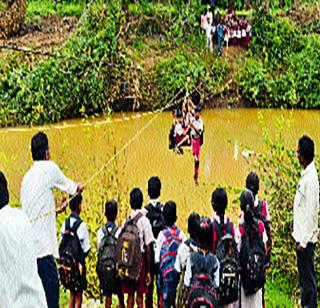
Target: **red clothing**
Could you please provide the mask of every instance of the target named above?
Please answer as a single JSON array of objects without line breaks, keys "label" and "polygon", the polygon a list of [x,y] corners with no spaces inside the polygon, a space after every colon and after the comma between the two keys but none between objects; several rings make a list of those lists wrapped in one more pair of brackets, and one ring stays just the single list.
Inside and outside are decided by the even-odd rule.
[{"label": "red clothing", "polygon": [[192,152],[195,157],[199,160],[200,152],[201,143],[201,139],[199,138],[192,138]]}]

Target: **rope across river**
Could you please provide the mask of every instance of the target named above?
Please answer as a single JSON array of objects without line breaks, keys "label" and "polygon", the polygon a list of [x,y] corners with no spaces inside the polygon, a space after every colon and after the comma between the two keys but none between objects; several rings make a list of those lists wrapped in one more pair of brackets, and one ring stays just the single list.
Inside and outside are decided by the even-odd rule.
[{"label": "rope across river", "polygon": [[[88,185],[106,168],[128,148],[134,141],[138,139],[145,130],[158,118],[161,113],[173,106],[179,103],[182,100],[176,100],[179,95],[181,94],[184,89],[185,88],[181,88],[169,101],[165,106],[155,111],[154,110],[154,115],[138,132],[123,145],[121,149],[117,152],[104,164],[83,183],[85,187]],[[32,223],[56,213],[58,209],[54,209],[56,210],[49,211],[45,213],[31,219],[31,223]],[[74,196],[69,199],[69,201],[73,199],[75,197]]]}]

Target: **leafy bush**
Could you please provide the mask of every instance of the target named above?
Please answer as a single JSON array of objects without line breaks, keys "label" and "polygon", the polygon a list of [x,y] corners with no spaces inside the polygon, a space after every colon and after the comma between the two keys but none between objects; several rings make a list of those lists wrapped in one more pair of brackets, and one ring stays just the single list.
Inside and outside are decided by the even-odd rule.
[{"label": "leafy bush", "polygon": [[[273,138],[263,123],[263,128],[266,151],[259,156],[256,163],[256,167],[260,174],[265,188],[265,193],[269,203],[272,220],[271,224],[274,244],[273,249],[271,272],[272,278],[283,280],[289,282],[289,289],[296,291],[298,285],[296,259],[296,246],[292,237],[293,225],[293,203],[297,185],[300,178],[301,169],[294,150],[288,148],[284,138],[285,132],[290,129],[291,119],[286,119],[282,118],[276,124],[276,133]],[[316,262],[316,271],[320,271],[320,264]],[[316,164],[319,168],[319,157],[316,157]],[[317,245],[316,254],[319,255],[320,249]],[[318,280],[318,287],[320,284],[320,280]]]},{"label": "leafy bush", "polygon": [[171,57],[163,60],[157,63],[154,68],[154,76],[159,92],[160,96],[167,99],[171,97],[185,86],[188,74],[192,76],[191,81],[192,82],[191,86],[196,86],[200,81],[203,86],[203,91],[206,98],[215,93],[225,80],[228,72],[230,68],[224,60],[213,58],[211,56],[206,59],[204,55],[201,55],[195,52],[188,52],[184,50],[179,50]]}]

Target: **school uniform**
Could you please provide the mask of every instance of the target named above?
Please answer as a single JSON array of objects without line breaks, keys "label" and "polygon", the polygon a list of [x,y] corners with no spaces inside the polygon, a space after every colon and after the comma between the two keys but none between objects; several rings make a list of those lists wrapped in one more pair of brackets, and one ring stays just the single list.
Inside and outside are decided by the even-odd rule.
[{"label": "school uniform", "polygon": [[[102,290],[103,292],[102,296],[111,296],[114,294],[118,295],[121,294],[121,289],[122,287],[121,282],[119,278],[118,277],[115,285],[115,289],[108,289],[108,286],[107,286]],[[98,229],[97,238],[97,245],[98,251],[99,251],[102,240],[104,238],[105,234],[102,227]],[[116,224],[112,222],[107,222],[105,226],[106,230],[110,233],[116,228],[117,228]],[[115,238],[118,239],[121,230],[122,229],[118,228],[114,235]]]},{"label": "school uniform", "polygon": [[[153,243],[154,239],[150,222],[146,215],[145,210],[139,209],[135,210],[131,210],[131,212],[128,219],[134,219],[141,212],[142,216],[137,222],[137,227],[139,231],[140,242],[142,255],[142,265],[140,274],[138,282],[127,281],[123,281],[122,288],[122,292],[126,294],[133,295],[136,291],[138,295],[146,294],[148,289],[146,283],[147,268],[146,267],[147,263],[145,251],[145,247]],[[123,228],[125,221],[122,226]]]},{"label": "school uniform", "polygon": [[178,249],[175,264],[175,270],[179,273],[181,273],[186,270],[186,264],[192,252],[196,252],[198,249],[196,245],[196,241],[194,239],[190,238],[181,244]]},{"label": "school uniform", "polygon": [[[192,151],[193,154],[199,161],[201,142],[201,134],[203,132],[204,126],[203,121],[201,118],[197,119],[194,118],[192,123],[194,127],[194,128],[191,129],[191,133]],[[197,131],[201,133],[199,134],[197,132]]]},{"label": "school uniform", "polygon": [[298,184],[293,207],[293,237],[298,246],[300,245],[303,249],[303,251],[297,251],[297,263],[299,275],[299,280],[301,291],[301,305],[304,307],[317,307],[317,288],[315,267],[314,260],[314,253],[318,237],[319,228],[318,227],[319,199],[319,185],[318,174],[314,162],[312,162],[302,171],[300,180]]},{"label": "school uniform", "polygon": [[176,145],[180,143],[184,138],[185,136],[184,131],[183,124],[179,122],[177,122],[174,129],[174,135],[175,143]]},{"label": "school uniform", "polygon": [[[243,288],[241,285],[241,291],[240,298],[241,302],[240,306],[243,307],[258,308],[262,308],[263,306],[263,295],[262,288],[260,289],[254,294],[247,296],[246,296]],[[244,223],[244,214],[245,213],[241,212],[239,220],[239,227],[236,229],[235,234],[235,240],[237,244],[238,250],[240,252],[242,240],[242,238],[244,234],[244,229],[241,227]],[[259,220],[258,223],[258,231],[260,235],[262,238],[264,244],[266,244],[268,239],[265,228],[264,227],[263,222]]]},{"label": "school uniform", "polygon": [[[39,275],[42,281],[44,288],[48,305],[49,308],[55,308],[59,307],[59,283],[58,274],[54,258],[58,258],[58,245],[56,227],[55,199],[54,198],[53,189],[56,188],[73,196],[77,190],[77,184],[65,176],[60,169],[54,162],[45,160],[40,161],[34,161],[34,163],[24,177],[21,186],[21,197],[22,209],[27,215],[31,221],[31,227],[32,237],[34,241],[35,253],[37,260]],[[51,215],[46,215],[49,211]]]},{"label": "school uniform", "polygon": [[[81,265],[82,265],[82,273],[80,277],[80,286],[77,290],[77,292],[81,292],[87,289],[86,269],[85,258],[88,254],[91,248],[91,246],[89,238],[89,233],[86,224],[82,221],[77,230],[77,235],[79,239],[83,253],[84,257],[84,259]],[[70,228],[72,228],[76,222],[80,222],[81,218],[77,215],[73,213],[72,213],[69,218],[70,218]],[[62,240],[63,235],[66,229],[66,220],[62,223],[60,234]],[[73,291],[75,290],[70,290]]]},{"label": "school uniform", "polygon": [[34,251],[34,244],[32,234],[31,225],[28,218],[24,212],[19,209],[5,205],[0,211],[0,277],[1,281],[0,290],[0,307],[8,307],[12,308],[31,307],[44,308],[48,307],[46,301],[44,289],[38,273],[36,258]]}]

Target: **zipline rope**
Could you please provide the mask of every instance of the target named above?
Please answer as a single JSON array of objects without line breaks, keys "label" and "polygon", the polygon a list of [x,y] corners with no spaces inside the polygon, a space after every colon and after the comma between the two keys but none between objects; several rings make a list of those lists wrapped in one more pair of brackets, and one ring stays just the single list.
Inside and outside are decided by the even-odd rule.
[{"label": "zipline rope", "polygon": [[[132,138],[128,140],[120,150],[120,151],[116,153],[89,178],[84,182],[84,186],[86,186],[90,183],[106,168],[119,156],[131,145],[133,141],[137,140],[144,131],[157,119],[162,112],[177,104],[180,100],[176,101],[175,100],[178,96],[184,89],[185,88],[181,88],[177,93],[177,94],[172,97],[168,104],[158,110],[150,120],[135,134]],[[49,211],[36,217],[32,219],[30,219],[31,224],[32,223],[56,213],[58,209],[54,209],[56,210]],[[76,195],[69,199],[69,202],[73,199]]]}]

